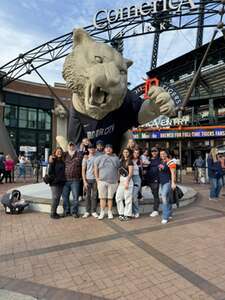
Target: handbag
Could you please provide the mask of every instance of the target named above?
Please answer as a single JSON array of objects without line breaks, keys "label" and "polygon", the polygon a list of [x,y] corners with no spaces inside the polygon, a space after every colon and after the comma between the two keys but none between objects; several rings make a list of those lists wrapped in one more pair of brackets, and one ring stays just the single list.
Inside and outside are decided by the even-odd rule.
[{"label": "handbag", "polygon": [[49,175],[47,174],[43,177],[43,181],[47,184],[51,184],[54,180],[54,176],[53,175]]},{"label": "handbag", "polygon": [[119,174],[124,177],[127,177],[129,174],[128,170],[122,166],[119,168]]},{"label": "handbag", "polygon": [[184,194],[180,187],[176,186],[175,193],[176,193],[176,197],[180,200],[184,195]]},{"label": "handbag", "polygon": [[172,190],[172,188],[169,194],[169,203],[172,204],[176,204],[177,208],[179,207],[179,201],[184,195],[183,191],[177,186],[176,186],[175,190]]}]

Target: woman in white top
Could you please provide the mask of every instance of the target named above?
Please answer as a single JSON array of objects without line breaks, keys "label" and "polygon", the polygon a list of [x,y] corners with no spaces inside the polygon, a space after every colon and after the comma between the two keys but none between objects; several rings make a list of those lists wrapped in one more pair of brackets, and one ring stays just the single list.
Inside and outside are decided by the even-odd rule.
[{"label": "woman in white top", "polygon": [[[120,177],[119,181],[120,181],[116,194],[116,198],[117,208],[119,216],[119,220],[122,221],[124,220],[127,221],[132,217],[132,204],[133,182],[132,178],[133,174],[133,163],[130,157],[130,153],[128,148],[124,148],[122,153],[122,157],[120,163],[119,174],[120,172]],[[123,202],[123,201],[125,201],[125,206]]]}]

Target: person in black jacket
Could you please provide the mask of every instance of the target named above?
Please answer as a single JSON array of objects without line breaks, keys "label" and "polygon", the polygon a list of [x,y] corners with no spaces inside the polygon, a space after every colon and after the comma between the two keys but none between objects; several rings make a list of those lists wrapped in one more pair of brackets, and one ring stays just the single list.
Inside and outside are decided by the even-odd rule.
[{"label": "person in black jacket", "polygon": [[159,215],[159,206],[160,202],[159,197],[159,164],[160,166],[159,150],[155,147],[154,146],[151,150],[151,154],[150,163],[147,170],[146,178],[148,186],[150,187],[153,195],[154,200],[153,209],[152,214],[151,212],[150,217],[154,217]]},{"label": "person in black jacket", "polygon": [[60,200],[65,182],[66,181],[65,176],[65,166],[63,154],[63,150],[61,147],[57,147],[53,154],[51,161],[49,164],[49,167],[48,174],[51,179],[50,185],[52,194],[52,199],[51,212],[50,217],[54,219],[59,219],[61,215],[57,214],[57,210]]}]

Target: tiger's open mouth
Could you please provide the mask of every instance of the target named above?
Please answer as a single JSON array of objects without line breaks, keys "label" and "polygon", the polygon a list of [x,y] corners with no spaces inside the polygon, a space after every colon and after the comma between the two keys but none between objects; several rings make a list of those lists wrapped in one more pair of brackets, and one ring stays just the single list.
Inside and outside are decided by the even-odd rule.
[{"label": "tiger's open mouth", "polygon": [[110,101],[110,96],[108,92],[100,87],[90,84],[88,88],[88,92],[86,95],[87,98],[88,96],[88,99],[84,99],[88,102],[89,106],[94,106],[103,107],[107,105]]}]

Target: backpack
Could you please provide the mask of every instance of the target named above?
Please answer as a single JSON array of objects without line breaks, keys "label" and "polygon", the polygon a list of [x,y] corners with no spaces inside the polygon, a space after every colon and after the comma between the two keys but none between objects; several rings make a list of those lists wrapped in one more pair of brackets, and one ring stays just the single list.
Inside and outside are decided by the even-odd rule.
[{"label": "backpack", "polygon": [[29,206],[29,203],[24,202],[26,201],[21,200],[21,192],[18,190],[12,190],[12,192],[11,193],[7,193],[2,197],[1,202],[4,207],[5,211],[5,213],[9,214],[13,214],[18,213],[16,214],[22,213],[25,207]]}]

